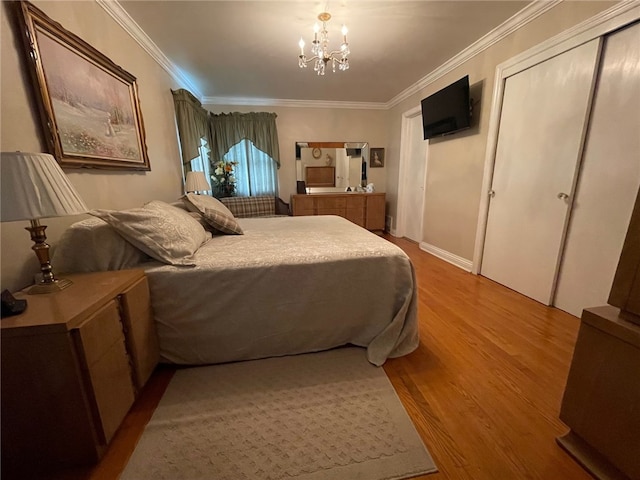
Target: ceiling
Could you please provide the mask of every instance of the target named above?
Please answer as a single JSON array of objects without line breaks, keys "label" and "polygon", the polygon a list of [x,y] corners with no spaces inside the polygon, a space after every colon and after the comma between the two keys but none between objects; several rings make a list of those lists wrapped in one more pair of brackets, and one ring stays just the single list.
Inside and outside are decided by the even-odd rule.
[{"label": "ceiling", "polygon": [[[194,94],[201,98],[214,97],[220,102],[238,103],[259,99],[305,101],[386,103],[525,7],[530,1],[451,1],[368,1],[356,0],[328,2],[308,1],[141,1],[119,0],[120,5],[187,80]],[[315,75],[312,64],[307,70],[298,68],[299,40],[303,36],[309,57],[314,24],[319,13],[327,10],[333,16],[328,25],[330,48],[338,49],[341,38],[340,30],[343,23],[349,27],[350,69],[345,72],[329,70],[324,77]]]}]

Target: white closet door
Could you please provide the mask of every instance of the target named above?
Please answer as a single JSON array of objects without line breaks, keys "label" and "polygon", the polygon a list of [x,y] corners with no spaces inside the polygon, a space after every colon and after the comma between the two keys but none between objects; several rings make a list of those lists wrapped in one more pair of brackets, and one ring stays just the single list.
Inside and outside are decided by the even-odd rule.
[{"label": "white closet door", "polygon": [[550,304],[556,277],[561,247],[563,242],[570,199],[576,173],[592,91],[599,49],[599,40],[594,40],[509,77],[505,83],[503,103],[492,185],[495,195],[490,202],[481,274],[545,304]]},{"label": "white closet door", "polygon": [[630,219],[634,203],[640,184],[640,24],[635,24],[606,38],[603,50],[599,76],[584,155],[566,242],[554,305],[578,317],[584,308],[606,304]]},{"label": "white closet door", "polygon": [[409,143],[410,147],[409,159],[406,167],[405,189],[403,194],[405,196],[404,205],[405,232],[403,236],[419,243],[423,240],[423,210],[425,194],[425,177],[427,157],[427,142],[423,139],[422,118],[419,114],[409,119],[410,125]]}]

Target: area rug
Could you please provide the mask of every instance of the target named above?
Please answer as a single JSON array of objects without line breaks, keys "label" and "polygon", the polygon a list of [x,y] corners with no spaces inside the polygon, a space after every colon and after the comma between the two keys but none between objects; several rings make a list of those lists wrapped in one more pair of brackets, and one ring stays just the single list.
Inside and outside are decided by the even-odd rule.
[{"label": "area rug", "polygon": [[398,480],[438,471],[382,368],[367,363],[364,348],[343,348],[324,352],[179,370],[174,376],[144,432],[121,478],[127,480],[159,479],[182,480],[274,480],[285,479],[308,480]]}]

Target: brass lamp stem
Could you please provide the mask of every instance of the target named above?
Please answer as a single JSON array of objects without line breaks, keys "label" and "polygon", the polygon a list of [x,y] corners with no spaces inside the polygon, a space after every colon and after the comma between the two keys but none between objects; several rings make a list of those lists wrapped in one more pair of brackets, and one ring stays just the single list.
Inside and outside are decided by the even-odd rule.
[{"label": "brass lamp stem", "polygon": [[31,233],[31,240],[35,243],[32,247],[40,263],[42,275],[42,280],[37,284],[30,288],[28,292],[30,294],[48,293],[61,290],[71,285],[71,281],[64,279],[59,280],[55,278],[50,261],[49,251],[50,247],[46,242],[46,238],[45,231],[48,226],[41,225],[38,219],[31,219],[31,227],[24,227]]}]

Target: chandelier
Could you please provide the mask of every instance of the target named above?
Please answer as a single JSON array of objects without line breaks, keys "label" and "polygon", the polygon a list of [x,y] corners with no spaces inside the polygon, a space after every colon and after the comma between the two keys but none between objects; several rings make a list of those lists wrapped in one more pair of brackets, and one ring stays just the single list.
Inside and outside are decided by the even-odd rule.
[{"label": "chandelier", "polygon": [[342,28],[343,41],[339,50],[330,51],[328,33],[326,27],[326,23],[331,19],[331,15],[327,12],[323,12],[316,17],[323,23],[321,28],[317,22],[314,26],[314,38],[311,51],[313,56],[307,60],[304,51],[305,41],[301,38],[299,44],[300,48],[299,63],[299,68],[306,68],[308,63],[314,62],[314,71],[319,75],[324,75],[327,64],[331,61],[332,71],[335,72],[337,64],[339,70],[344,71],[349,69],[349,65],[348,56],[350,52],[346,37],[348,30],[344,24]]}]

